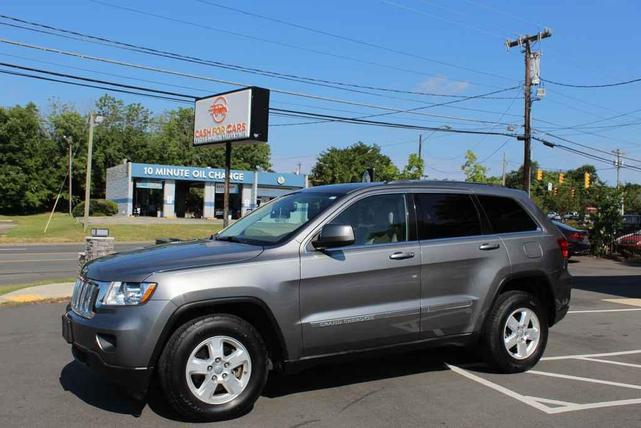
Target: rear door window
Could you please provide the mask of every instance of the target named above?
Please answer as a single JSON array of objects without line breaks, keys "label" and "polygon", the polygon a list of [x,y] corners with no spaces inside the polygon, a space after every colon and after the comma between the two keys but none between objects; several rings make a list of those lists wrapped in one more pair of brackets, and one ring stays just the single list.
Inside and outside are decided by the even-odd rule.
[{"label": "rear door window", "polygon": [[511,198],[506,197],[483,195],[477,195],[478,199],[486,214],[490,225],[495,233],[506,233],[530,231],[537,230],[538,226],[531,217],[522,207],[518,202]]},{"label": "rear door window", "polygon": [[423,240],[481,235],[481,224],[478,211],[470,195],[466,194],[431,193],[415,193],[419,239]]}]

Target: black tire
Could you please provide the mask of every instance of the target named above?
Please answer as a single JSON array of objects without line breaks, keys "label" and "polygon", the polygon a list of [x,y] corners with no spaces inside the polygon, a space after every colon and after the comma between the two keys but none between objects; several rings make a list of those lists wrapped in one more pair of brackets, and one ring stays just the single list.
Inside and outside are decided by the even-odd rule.
[{"label": "black tire", "polygon": [[[248,412],[260,395],[266,382],[268,373],[268,357],[265,345],[260,335],[252,325],[237,316],[225,314],[197,318],[185,323],[174,332],[165,347],[159,361],[158,372],[161,385],[168,402],[179,415],[187,420],[202,421],[214,421],[235,418]],[[248,350],[251,360],[251,373],[248,384],[239,396],[224,404],[210,404],[201,400],[191,392],[187,383],[185,372],[187,360],[196,346],[206,339],[218,335],[228,336],[237,340]]]},{"label": "black tire", "polygon": [[[546,312],[538,299],[532,294],[522,291],[509,291],[499,295],[486,320],[481,338],[485,358],[488,363],[500,371],[506,373],[514,373],[526,371],[531,368],[539,361],[546,347],[548,335],[548,324]],[[533,353],[525,359],[518,359],[512,356],[505,347],[503,335],[507,319],[518,308],[529,308],[535,313],[539,321],[539,343]]]}]

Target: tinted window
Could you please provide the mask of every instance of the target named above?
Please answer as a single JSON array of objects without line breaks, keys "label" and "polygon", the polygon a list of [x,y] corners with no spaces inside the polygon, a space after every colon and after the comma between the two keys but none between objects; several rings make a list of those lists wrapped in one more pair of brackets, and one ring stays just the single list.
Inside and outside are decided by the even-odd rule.
[{"label": "tinted window", "polygon": [[419,240],[481,235],[481,226],[478,212],[470,196],[463,194],[451,194],[421,193],[415,195],[416,201],[419,235]]},{"label": "tinted window", "polygon": [[405,197],[401,194],[391,194],[373,196],[362,199],[353,204],[331,221],[332,224],[340,224],[351,225],[354,231],[355,239],[354,245],[368,245],[407,241],[407,225]]},{"label": "tinted window", "polygon": [[495,233],[504,233],[537,230],[537,225],[529,215],[515,200],[505,197],[490,196],[478,195],[478,198],[484,210]]}]

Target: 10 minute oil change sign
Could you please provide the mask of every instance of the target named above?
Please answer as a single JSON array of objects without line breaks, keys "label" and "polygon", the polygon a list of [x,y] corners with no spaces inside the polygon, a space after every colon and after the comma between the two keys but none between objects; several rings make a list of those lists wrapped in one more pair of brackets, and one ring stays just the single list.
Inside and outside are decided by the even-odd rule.
[{"label": "10 minute oil change sign", "polygon": [[263,88],[252,87],[244,89],[210,96],[196,100],[195,107],[194,136],[194,145],[223,144],[228,142],[243,143],[259,143],[267,141],[269,97],[269,91]]}]

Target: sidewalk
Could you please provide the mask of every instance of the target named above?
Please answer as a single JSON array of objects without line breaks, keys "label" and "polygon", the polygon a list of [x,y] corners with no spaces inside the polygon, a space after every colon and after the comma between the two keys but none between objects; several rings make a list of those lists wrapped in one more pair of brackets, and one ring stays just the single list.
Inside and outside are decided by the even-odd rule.
[{"label": "sidewalk", "polygon": [[69,282],[67,283],[57,283],[37,286],[20,289],[0,296],[0,304],[7,303],[24,303],[41,301],[55,299],[70,298],[72,293],[73,283]]}]

